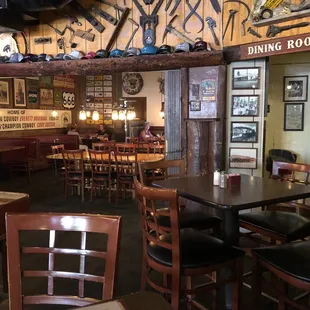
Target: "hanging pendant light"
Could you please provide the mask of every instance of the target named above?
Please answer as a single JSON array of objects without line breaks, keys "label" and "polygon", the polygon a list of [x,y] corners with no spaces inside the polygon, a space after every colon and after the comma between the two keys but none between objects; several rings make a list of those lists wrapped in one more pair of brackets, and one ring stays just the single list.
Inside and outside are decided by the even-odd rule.
[{"label": "hanging pendant light", "polygon": [[79,119],[82,120],[86,120],[87,116],[86,117],[86,112],[83,110],[82,109],[79,113]]},{"label": "hanging pendant light", "polygon": [[100,116],[99,117],[99,112],[97,111],[93,111],[92,118],[92,120],[97,121],[98,121]]},{"label": "hanging pendant light", "polygon": [[86,111],[86,116],[88,119],[91,115],[91,112],[90,111]]}]

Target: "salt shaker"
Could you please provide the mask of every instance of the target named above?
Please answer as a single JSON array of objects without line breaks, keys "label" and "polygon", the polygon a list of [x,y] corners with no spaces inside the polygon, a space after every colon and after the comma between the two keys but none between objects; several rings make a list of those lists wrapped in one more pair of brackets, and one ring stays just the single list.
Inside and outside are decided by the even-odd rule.
[{"label": "salt shaker", "polygon": [[227,174],[225,172],[221,172],[220,177],[220,188],[226,188],[227,186]]},{"label": "salt shaker", "polygon": [[220,171],[218,170],[217,169],[214,173],[213,181],[213,185],[215,186],[219,186],[220,184]]}]

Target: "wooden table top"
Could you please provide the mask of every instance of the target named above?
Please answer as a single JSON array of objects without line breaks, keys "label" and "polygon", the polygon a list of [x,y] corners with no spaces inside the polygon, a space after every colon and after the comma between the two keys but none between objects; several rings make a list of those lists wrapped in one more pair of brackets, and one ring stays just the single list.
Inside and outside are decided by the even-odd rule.
[{"label": "wooden table top", "polygon": [[111,310],[115,309],[136,310],[172,310],[172,308],[168,302],[160,295],[156,293],[144,291],[145,292],[140,292],[123,296],[120,301],[123,307],[117,307],[113,306],[109,307],[109,302],[105,302],[84,307],[79,308],[75,309],[96,310]]},{"label": "wooden table top", "polygon": [[152,184],[157,187],[173,189],[177,189],[180,196],[212,207],[223,209],[230,209],[241,210],[248,209],[265,205],[269,205],[310,197],[310,186],[307,186],[257,177],[253,177],[245,175],[241,175],[241,183],[239,187],[227,188],[224,189],[213,185],[213,175],[203,176],[182,178],[170,179],[160,181],[156,181]]},{"label": "wooden table top", "polygon": [[[161,160],[164,158],[164,154],[138,153],[137,156],[137,161],[140,162],[153,162]],[[46,158],[51,159],[61,160],[63,159],[62,154],[56,154],[54,155],[47,155]],[[90,159],[89,154],[86,150],[84,153],[83,151],[83,160],[85,161],[89,161]],[[132,160],[134,163],[134,156],[130,157],[129,156],[129,160],[133,159]],[[113,162],[115,159],[115,158],[112,154],[111,159]],[[108,155],[104,155],[103,157],[107,159],[108,159]]]},{"label": "wooden table top", "polygon": [[18,150],[23,149],[26,147],[24,146],[9,146],[5,147],[0,147],[0,152],[4,152]]}]

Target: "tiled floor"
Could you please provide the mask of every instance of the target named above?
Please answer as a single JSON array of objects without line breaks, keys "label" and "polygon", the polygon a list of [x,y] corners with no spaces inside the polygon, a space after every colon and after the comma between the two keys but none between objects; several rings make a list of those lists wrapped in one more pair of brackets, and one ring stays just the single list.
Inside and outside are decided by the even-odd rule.
[{"label": "tiled floor", "polygon": [[[22,176],[16,176],[10,181],[0,183],[0,190],[4,190],[29,193],[31,198],[31,212],[70,212],[97,213],[113,215],[121,215],[123,222],[120,255],[118,276],[116,288],[116,296],[121,296],[130,293],[138,291],[140,284],[141,250],[141,239],[139,215],[135,203],[129,199],[125,201],[121,200],[118,205],[112,204],[108,204],[105,198],[96,198],[93,203],[89,202],[89,196],[86,195],[85,203],[82,204],[79,197],[75,196],[70,196],[66,202],[64,199],[62,181],[55,178],[52,170],[46,171],[38,172],[34,175],[32,184],[29,184],[28,179]],[[44,292],[46,287],[46,281],[39,279],[32,279],[25,284],[25,291],[30,292]],[[34,240],[42,244],[46,242],[47,236],[41,233],[40,236],[33,232],[22,235],[21,240],[22,244],[34,244]],[[79,241],[79,236],[73,233],[69,235],[59,234],[56,241],[61,248],[67,244],[73,245]],[[62,257],[59,261],[56,258],[56,266],[61,270],[67,269],[74,270],[78,265],[78,261],[73,259],[70,255],[70,259]],[[62,291],[62,293],[69,293],[77,287],[75,282],[60,280],[56,281],[56,291]],[[25,265],[46,266],[46,259],[39,256],[25,259]],[[251,309],[251,295],[249,289],[244,289],[243,309]],[[88,261],[88,271],[101,274],[101,264],[97,261]],[[0,310],[8,310],[8,296],[2,293],[2,287],[0,287]],[[89,285],[85,287],[88,294],[95,297],[100,295],[100,287]],[[92,236],[88,242],[88,246],[93,247],[100,247],[100,238],[97,236]],[[264,310],[271,310],[276,309],[276,305],[268,300],[264,300]],[[44,306],[35,306],[28,309],[60,309],[55,306],[50,307]],[[218,307],[219,310],[224,309],[223,294],[221,294],[220,303]],[[211,302],[209,296],[201,296],[201,299],[208,304]]]}]

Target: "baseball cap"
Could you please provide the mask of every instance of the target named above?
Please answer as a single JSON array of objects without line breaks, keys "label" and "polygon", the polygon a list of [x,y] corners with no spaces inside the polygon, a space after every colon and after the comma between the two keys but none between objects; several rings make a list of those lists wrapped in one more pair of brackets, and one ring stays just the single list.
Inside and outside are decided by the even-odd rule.
[{"label": "baseball cap", "polygon": [[95,56],[96,55],[95,52],[91,52],[93,51],[89,52],[84,56],[80,59],[93,59]]},{"label": "baseball cap", "polygon": [[181,42],[183,43],[180,43],[176,46],[175,53],[188,52],[190,52],[191,48],[191,45],[190,44],[186,42]]},{"label": "baseball cap", "polygon": [[38,60],[38,55],[28,53],[28,54],[25,55],[21,61],[22,62],[37,62]]},{"label": "baseball cap", "polygon": [[124,57],[137,56],[141,54],[141,53],[140,49],[132,47],[129,48],[125,51],[124,52],[122,56]]},{"label": "baseball cap", "polygon": [[72,50],[70,54],[65,54],[64,57],[65,60],[73,60],[82,59],[82,57],[86,56],[81,52],[76,50]]},{"label": "baseball cap", "polygon": [[210,45],[206,42],[202,40],[200,40],[196,42],[194,46],[193,51],[211,51],[211,49]]},{"label": "baseball cap", "polygon": [[94,59],[95,58],[106,58],[108,57],[108,53],[107,51],[103,49],[100,49],[96,51]]},{"label": "baseball cap", "polygon": [[117,58],[122,57],[123,51],[118,49],[115,49],[111,51],[109,57],[112,58]]},{"label": "baseball cap", "polygon": [[0,63],[4,63],[8,62],[10,58],[7,56],[0,56]]},{"label": "baseball cap", "polygon": [[168,45],[165,44],[165,45],[160,46],[158,50],[157,49],[157,54],[168,54],[173,53],[174,49],[172,46]]},{"label": "baseball cap", "polygon": [[43,53],[42,53],[38,55],[38,61],[49,61],[53,59],[53,56]]},{"label": "baseball cap", "polygon": [[64,58],[65,54],[63,53],[59,53],[54,57],[56,58],[52,58],[51,61],[55,61],[64,60]]},{"label": "baseball cap", "polygon": [[6,62],[11,63],[15,63],[22,62],[20,61],[24,58],[23,54],[19,53],[12,53],[10,56],[9,60]]},{"label": "baseball cap", "polygon": [[141,51],[141,55],[152,55],[156,54],[156,53],[158,49],[158,48],[152,45],[148,45],[150,46],[144,46]]}]

